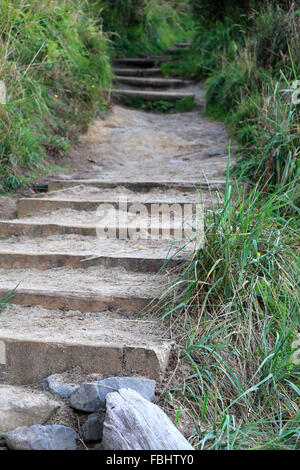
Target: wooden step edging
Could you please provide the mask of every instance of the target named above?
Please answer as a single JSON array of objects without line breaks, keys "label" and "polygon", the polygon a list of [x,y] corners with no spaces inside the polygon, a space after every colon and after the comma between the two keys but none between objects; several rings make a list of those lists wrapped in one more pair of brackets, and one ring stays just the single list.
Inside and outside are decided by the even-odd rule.
[{"label": "wooden step edging", "polygon": [[[139,297],[128,297],[115,295],[109,295],[91,292],[87,294],[84,292],[77,292],[51,291],[35,289],[27,289],[17,288],[14,294],[12,302],[18,305],[25,306],[29,305],[38,306],[51,310],[77,310],[85,313],[92,312],[105,311],[111,309],[116,310],[120,309],[129,312],[141,312],[155,299]],[[10,289],[4,289],[0,288],[0,298],[3,298],[11,292]]]},{"label": "wooden step edging", "polygon": [[126,76],[120,76],[118,75],[114,77],[114,81],[121,84],[127,84],[133,86],[143,87],[158,88],[178,87],[185,86],[189,83],[187,81],[180,79],[155,78],[146,78]]},{"label": "wooden step edging", "polygon": [[[17,207],[18,218],[22,218],[28,215],[43,211],[52,211],[60,209],[70,209],[80,211],[96,211],[101,205],[105,205],[113,207],[118,210],[119,206],[119,201],[101,200],[96,200],[92,201],[84,200],[57,199],[43,198],[22,198],[18,200]],[[166,201],[162,202],[157,201],[143,202],[142,204],[150,215],[153,206],[160,206],[167,205],[170,207],[177,204],[182,209],[184,209],[185,205],[191,205],[195,206],[197,202],[188,201],[184,202],[178,201]],[[129,213],[131,208],[137,207],[138,203],[128,201],[127,206]]]},{"label": "wooden step edging", "polygon": [[107,268],[121,267],[129,271],[138,272],[142,272],[157,273],[166,263],[169,268],[175,268],[181,263],[185,261],[185,258],[172,258],[168,260],[164,258],[147,258],[124,256],[97,256],[96,254],[88,256],[85,254],[55,253],[25,253],[8,252],[2,253],[0,247],[0,268],[5,269],[33,268],[43,270],[62,267],[81,268],[87,268],[93,266],[101,266]]},{"label": "wooden step edging", "polygon": [[116,76],[121,76],[142,77],[153,77],[162,76],[162,74],[161,69],[157,67],[145,68],[135,68],[115,67],[114,66],[113,71]]}]

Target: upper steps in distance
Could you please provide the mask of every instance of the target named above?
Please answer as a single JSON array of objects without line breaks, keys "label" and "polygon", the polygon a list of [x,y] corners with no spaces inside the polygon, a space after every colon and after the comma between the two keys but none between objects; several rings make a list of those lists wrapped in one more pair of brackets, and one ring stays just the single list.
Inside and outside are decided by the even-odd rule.
[{"label": "upper steps in distance", "polygon": [[182,87],[190,84],[191,83],[183,79],[173,78],[156,78],[142,77],[120,76],[118,75],[113,78],[116,83],[129,85],[131,86],[155,88],[163,88]]},{"label": "upper steps in distance", "polygon": [[160,100],[174,102],[184,99],[190,99],[195,100],[195,95],[194,93],[174,91],[161,91],[145,90],[123,89],[111,89],[111,95],[114,96],[133,98],[139,98],[145,100],[153,101]]},{"label": "upper steps in distance", "polygon": [[134,68],[122,67],[118,66],[120,67],[114,67],[113,70],[115,75],[120,76],[142,77],[154,77],[161,76],[161,69],[157,67],[145,68]]}]

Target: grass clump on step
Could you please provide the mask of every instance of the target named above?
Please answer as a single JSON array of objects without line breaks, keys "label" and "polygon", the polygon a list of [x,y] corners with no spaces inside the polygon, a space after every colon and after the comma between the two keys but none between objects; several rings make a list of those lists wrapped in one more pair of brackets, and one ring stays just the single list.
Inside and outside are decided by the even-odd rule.
[{"label": "grass clump on step", "polygon": [[42,168],[46,163],[45,156],[58,156],[66,151],[70,143],[79,131],[83,130],[99,108],[105,104],[105,98],[101,89],[109,86],[111,81],[110,61],[107,52],[107,37],[103,34],[99,34],[99,29],[90,15],[85,1],[71,1],[49,0],[27,2],[2,0],[0,7],[0,79],[5,82],[7,89],[7,105],[0,105],[0,123],[1,127],[0,146],[0,191],[16,187],[30,175],[33,169]]},{"label": "grass clump on step", "polygon": [[227,183],[224,203],[221,208],[208,211],[205,216],[205,243],[196,249],[191,260],[168,288],[160,303],[164,319],[168,319],[170,328],[180,345],[180,352],[175,375],[164,395],[165,406],[171,413],[178,411],[178,420],[191,421],[192,444],[199,449],[297,449],[300,437],[300,415],[298,406],[300,393],[299,366],[294,362],[295,342],[298,336],[300,304],[299,289],[300,268],[299,257],[299,225],[296,218],[289,215],[289,205],[293,205],[293,189],[288,185],[275,193],[267,195],[257,184],[248,195],[237,187],[232,187]]}]

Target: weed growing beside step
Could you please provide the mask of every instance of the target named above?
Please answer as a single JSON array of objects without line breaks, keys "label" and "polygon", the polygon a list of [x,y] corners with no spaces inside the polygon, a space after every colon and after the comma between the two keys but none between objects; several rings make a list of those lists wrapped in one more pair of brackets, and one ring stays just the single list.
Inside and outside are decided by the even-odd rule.
[{"label": "weed growing beside step", "polygon": [[187,2],[156,0],[149,2],[126,0],[79,0],[45,0],[38,2],[9,1],[3,0],[0,6],[0,81],[4,81],[7,89],[7,103],[0,106],[0,192],[13,189],[44,171],[45,166],[53,166],[59,159],[100,110],[107,108],[107,100],[103,91],[110,88],[112,75],[110,61],[112,55],[156,54],[176,40],[186,40],[192,23]]},{"label": "weed growing beside step", "polygon": [[293,190],[288,186],[267,197],[258,184],[248,195],[237,187],[232,187],[227,183],[223,208],[207,211],[205,218],[205,243],[195,251],[190,262],[169,286],[161,300],[159,307],[163,309],[163,318],[169,321],[171,330],[180,343],[180,353],[175,376],[164,396],[165,406],[178,410],[177,420],[189,418],[194,423],[193,434],[193,445],[199,449],[296,449],[300,440],[299,387],[299,367],[293,362],[294,344],[299,326],[300,299],[299,292],[300,265],[299,260],[299,229],[296,218],[282,215],[293,197]]}]

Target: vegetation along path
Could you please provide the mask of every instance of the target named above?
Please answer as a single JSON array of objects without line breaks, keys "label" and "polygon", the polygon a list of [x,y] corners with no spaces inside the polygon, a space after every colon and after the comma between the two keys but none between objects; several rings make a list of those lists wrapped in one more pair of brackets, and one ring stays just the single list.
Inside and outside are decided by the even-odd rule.
[{"label": "vegetation along path", "polygon": [[[11,303],[1,313],[0,336],[0,383],[33,384],[54,373],[60,373],[77,366],[85,372],[105,375],[126,374],[139,374],[160,380],[166,370],[174,342],[172,335],[163,333],[154,319],[141,314],[150,301],[158,297],[172,275],[172,269],[190,254],[188,246],[180,252],[183,241],[173,242],[182,221],[177,212],[170,220],[157,217],[155,222],[149,216],[152,205],[176,206],[179,211],[187,205],[199,203],[201,197],[206,208],[213,202],[215,191],[224,188],[229,138],[224,125],[205,117],[203,111],[203,89],[181,79],[165,79],[160,75],[159,62],[170,61],[170,56],[117,60],[115,64],[116,87],[111,93],[116,101],[106,118],[95,120],[76,148],[72,150],[73,167],[50,181],[46,193],[18,199],[18,218],[0,221],[1,250],[0,257],[0,299],[18,285]],[[142,100],[145,106],[164,106],[170,101],[184,108],[186,104],[195,101],[196,107],[188,111],[163,114],[125,106],[120,99]],[[175,253],[166,268],[159,272],[169,254]],[[125,201],[130,209],[126,220],[124,205]]]}]

